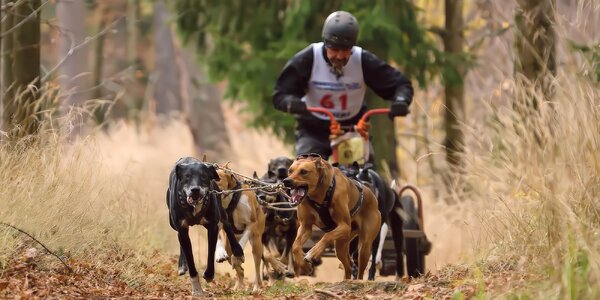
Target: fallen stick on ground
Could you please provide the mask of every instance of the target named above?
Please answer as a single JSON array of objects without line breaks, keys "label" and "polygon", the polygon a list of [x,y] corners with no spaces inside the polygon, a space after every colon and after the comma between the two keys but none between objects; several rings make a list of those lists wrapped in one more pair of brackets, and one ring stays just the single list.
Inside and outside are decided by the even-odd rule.
[{"label": "fallen stick on ground", "polygon": [[341,297],[337,295],[332,292],[320,289],[315,289],[314,292],[321,293],[332,297],[337,299],[341,299]]}]

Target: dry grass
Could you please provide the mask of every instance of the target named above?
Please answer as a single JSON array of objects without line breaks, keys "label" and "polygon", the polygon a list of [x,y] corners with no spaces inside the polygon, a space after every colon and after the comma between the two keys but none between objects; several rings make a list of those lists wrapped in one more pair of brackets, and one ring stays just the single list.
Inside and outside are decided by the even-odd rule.
[{"label": "dry grass", "polygon": [[491,108],[487,124],[472,130],[472,138],[476,141],[465,156],[468,161],[468,171],[465,179],[470,189],[468,197],[487,204],[488,208],[480,212],[485,230],[494,241],[490,250],[486,250],[484,260],[491,264],[501,261],[504,269],[524,270],[548,276],[552,288],[547,290],[546,297],[570,298],[598,298],[600,291],[595,287],[600,277],[600,190],[600,113],[598,84],[572,74],[561,74],[554,81],[556,94],[550,101],[541,94],[524,85],[513,86],[514,97],[531,99],[532,95],[542,104],[538,111],[528,110],[525,105],[520,108],[528,113],[525,119],[511,109]]},{"label": "dry grass", "polygon": [[[16,147],[5,145],[0,147],[0,182],[9,183],[0,185],[0,221],[14,225],[33,235],[57,254],[94,261],[99,265],[120,270],[131,282],[149,281],[144,277],[144,268],[154,264],[151,258],[157,250],[162,257],[177,254],[179,250],[175,231],[169,227],[165,195],[169,174],[174,162],[181,157],[193,155],[193,141],[187,126],[180,121],[172,120],[163,127],[145,128],[141,130],[133,125],[124,123],[113,124],[108,132],[99,131],[89,132],[78,139],[67,141],[68,133],[51,129],[63,120],[57,120],[46,125],[41,143],[25,143]],[[232,161],[232,166],[241,172],[250,175],[252,171],[264,172],[269,158],[281,155],[289,155],[289,150],[271,136],[250,132],[239,132],[232,144],[236,157],[222,159]],[[12,229],[0,226],[0,274],[8,261],[29,245],[28,238]],[[204,233],[204,228],[192,228],[192,238],[196,255],[200,268],[204,265],[206,246],[198,242]],[[248,150],[248,145],[257,146],[264,145],[269,150],[258,152]],[[230,267],[219,264],[216,272],[228,271]],[[231,112],[228,117],[239,117]],[[174,273],[177,267],[172,263]]]}]

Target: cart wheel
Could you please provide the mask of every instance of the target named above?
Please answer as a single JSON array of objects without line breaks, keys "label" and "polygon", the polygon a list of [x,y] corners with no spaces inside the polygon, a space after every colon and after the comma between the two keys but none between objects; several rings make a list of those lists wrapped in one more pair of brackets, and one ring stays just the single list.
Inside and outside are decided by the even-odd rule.
[{"label": "cart wheel", "polygon": [[[415,278],[425,273],[425,252],[420,249],[420,238],[405,238],[406,266],[407,264],[407,276]],[[418,219],[418,213],[413,198],[410,196],[403,196],[400,200],[403,208],[408,216],[408,220],[403,220],[403,229],[412,230],[420,230]]]}]

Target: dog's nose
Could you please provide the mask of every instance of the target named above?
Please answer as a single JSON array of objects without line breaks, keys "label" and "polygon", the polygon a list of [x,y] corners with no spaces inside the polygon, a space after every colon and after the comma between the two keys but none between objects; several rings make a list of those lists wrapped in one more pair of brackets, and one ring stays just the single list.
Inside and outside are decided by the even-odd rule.
[{"label": "dog's nose", "polygon": [[293,180],[289,178],[286,178],[282,181],[285,187],[292,187],[293,183]]},{"label": "dog's nose", "polygon": [[194,187],[190,189],[191,195],[194,196],[199,196],[201,191],[199,187]]}]

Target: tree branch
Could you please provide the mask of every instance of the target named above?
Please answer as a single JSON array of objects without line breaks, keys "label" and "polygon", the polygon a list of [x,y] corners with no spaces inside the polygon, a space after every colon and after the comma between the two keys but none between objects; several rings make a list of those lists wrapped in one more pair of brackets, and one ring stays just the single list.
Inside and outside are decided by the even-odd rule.
[{"label": "tree branch", "polygon": [[76,51],[82,48],[100,36],[104,35],[119,21],[126,16],[121,16],[115,20],[104,29],[93,36],[85,39],[83,42],[75,46],[72,46],[64,57],[60,60],[58,64],[56,65],[43,76],[42,82],[46,80],[63,65],[68,58]]},{"label": "tree branch", "polygon": [[441,27],[437,26],[432,26],[428,28],[427,27],[427,31],[431,32],[438,35],[440,38],[444,39],[447,33],[445,29]]},{"label": "tree branch", "polygon": [[[18,28],[37,15],[39,11],[43,8],[45,4],[47,4],[49,0],[45,0],[39,7],[26,17],[13,27],[9,29],[1,34],[0,33],[0,38],[2,38],[10,34]],[[13,5],[15,8],[19,3]]]},{"label": "tree branch", "polygon": [[332,292],[326,290],[318,289],[314,289],[314,292],[319,293],[332,297],[336,299],[343,299],[338,295],[337,295]]},{"label": "tree branch", "polygon": [[64,262],[58,255],[51,251],[43,244],[38,240],[30,234],[21,229],[14,226],[10,224],[4,222],[0,222],[0,224],[18,231],[26,235],[43,247],[46,251],[54,256],[72,273],[74,273],[73,269]]}]

